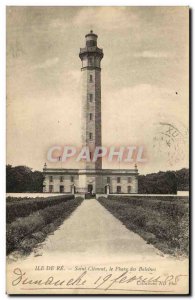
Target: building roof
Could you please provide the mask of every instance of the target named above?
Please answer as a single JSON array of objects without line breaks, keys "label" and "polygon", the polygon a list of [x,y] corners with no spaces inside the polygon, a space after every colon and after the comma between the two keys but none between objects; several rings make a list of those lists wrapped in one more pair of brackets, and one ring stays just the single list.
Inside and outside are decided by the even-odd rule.
[{"label": "building roof", "polygon": [[102,175],[122,175],[126,176],[131,175],[136,175],[138,174],[138,170],[136,169],[71,169],[53,168],[44,168],[43,170],[44,174],[61,174],[80,175]]}]

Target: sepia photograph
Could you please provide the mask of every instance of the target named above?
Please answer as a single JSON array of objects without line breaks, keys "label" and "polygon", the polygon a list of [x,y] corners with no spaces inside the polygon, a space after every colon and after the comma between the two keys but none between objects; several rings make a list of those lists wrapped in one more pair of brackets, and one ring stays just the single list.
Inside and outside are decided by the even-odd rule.
[{"label": "sepia photograph", "polygon": [[59,295],[188,295],[190,278],[189,269],[189,200],[190,196],[189,133],[190,129],[189,64],[190,9],[186,6],[6,6],[6,194],[6,294],[11,295]]}]

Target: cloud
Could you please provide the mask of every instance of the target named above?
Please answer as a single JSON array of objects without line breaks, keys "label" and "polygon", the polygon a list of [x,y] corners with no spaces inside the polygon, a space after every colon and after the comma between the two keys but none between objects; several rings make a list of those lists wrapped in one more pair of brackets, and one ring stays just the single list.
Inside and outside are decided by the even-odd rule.
[{"label": "cloud", "polygon": [[70,71],[66,73],[67,77],[69,77],[72,81],[73,82],[79,82],[81,78],[81,71],[79,70],[70,70]]},{"label": "cloud", "polygon": [[138,17],[134,13],[129,10],[127,12],[127,8],[123,7],[94,7],[87,8],[85,7],[77,14],[73,21],[73,23],[77,26],[79,26],[85,24],[90,28],[91,27],[95,24],[96,27],[101,28],[105,30],[111,30],[127,28],[134,26],[135,28],[135,21],[136,23]]},{"label": "cloud", "polygon": [[69,27],[69,23],[65,22],[64,20],[55,18],[56,19],[52,19],[49,25],[50,28],[53,29],[57,29],[61,31],[65,30]]},{"label": "cloud", "polygon": [[32,65],[32,70],[41,69],[52,67],[54,65],[58,63],[59,59],[58,57],[54,57],[54,58],[47,59],[45,62],[38,64],[37,64],[33,66]]},{"label": "cloud", "polygon": [[[117,128],[120,123],[120,127],[117,131],[121,133],[118,138],[123,134],[122,131],[126,131],[124,138],[130,134],[133,138],[133,133],[142,140],[146,140],[150,138],[151,132],[150,126],[153,123],[159,122],[167,118],[166,121],[173,122],[171,121],[181,120],[187,128],[189,119],[183,116],[187,116],[188,110],[186,103],[181,96],[177,95],[170,89],[147,84],[140,84],[135,86],[123,88],[113,92],[106,91],[102,102],[104,114],[107,116],[107,125],[110,125],[110,128]],[[107,136],[108,139],[115,138]],[[118,109],[120,106],[120,115]],[[120,118],[122,114],[123,119]]]},{"label": "cloud", "polygon": [[148,50],[144,50],[146,51],[139,52],[134,55],[134,57],[150,58],[165,58],[170,57],[170,53],[166,52],[156,51]]},{"label": "cloud", "polygon": [[[148,161],[145,165],[140,165],[139,169],[141,173],[148,173],[152,171],[174,169],[178,169],[188,165],[188,153],[184,150],[188,147],[185,140],[178,140],[178,147],[181,147],[184,151],[183,157],[179,158],[178,162],[174,161],[170,163],[167,146],[165,141],[160,143],[161,151],[154,153],[154,138],[159,132],[160,122],[170,123],[180,130],[187,132],[188,126],[188,109],[185,102],[183,102],[182,96],[175,95],[171,89],[156,86],[148,84],[141,84],[130,87],[123,88],[113,92],[106,91],[102,100],[102,118],[103,144],[106,140],[106,145],[143,145],[146,150]],[[121,164],[121,168],[125,168],[128,166]],[[107,164],[105,168],[109,167]]]}]

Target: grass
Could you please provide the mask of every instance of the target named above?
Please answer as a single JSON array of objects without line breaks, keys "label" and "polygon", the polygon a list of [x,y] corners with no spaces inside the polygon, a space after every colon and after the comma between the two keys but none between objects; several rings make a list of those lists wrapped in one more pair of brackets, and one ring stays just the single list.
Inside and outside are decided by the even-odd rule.
[{"label": "grass", "polygon": [[47,207],[56,205],[75,198],[74,197],[73,195],[60,195],[62,196],[58,196],[43,198],[38,197],[36,198],[26,198],[8,197],[6,200],[6,222],[9,223],[13,222],[16,219],[20,217],[25,217],[29,215],[38,210],[43,209]]},{"label": "grass", "polygon": [[179,256],[187,256],[189,251],[189,211],[189,205],[187,200],[174,198],[176,200],[166,200],[152,197],[142,197],[138,198],[132,197],[109,196],[109,200],[103,197],[98,199],[100,203],[116,217],[129,229],[140,235],[143,239],[152,244],[164,253]]},{"label": "grass", "polygon": [[79,198],[72,199],[68,201],[64,201],[55,205],[49,206],[43,209],[38,210],[25,217],[20,217],[15,220],[7,225],[6,232],[7,254],[10,254],[12,251],[19,250],[21,253],[26,254],[30,253],[35,246],[39,243],[44,241],[48,234],[54,231],[62,224],[65,219],[69,217],[72,212],[80,205],[83,199],[78,197]]}]

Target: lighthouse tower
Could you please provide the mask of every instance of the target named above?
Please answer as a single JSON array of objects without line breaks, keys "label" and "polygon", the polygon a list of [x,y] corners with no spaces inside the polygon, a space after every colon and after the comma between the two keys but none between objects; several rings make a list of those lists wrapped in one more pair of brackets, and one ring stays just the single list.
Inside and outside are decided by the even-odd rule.
[{"label": "lighthouse tower", "polygon": [[85,169],[102,169],[102,159],[100,158],[95,162],[92,161],[93,154],[95,147],[102,145],[101,130],[101,61],[103,57],[103,50],[97,47],[97,40],[98,36],[91,30],[85,37],[86,41],[85,47],[80,49],[79,57],[80,57],[82,64],[81,70],[82,74],[82,147],[88,147],[90,154],[90,161],[86,160],[85,165]]},{"label": "lighthouse tower", "polygon": [[75,169],[49,168],[45,165],[43,170],[45,178],[43,188],[43,192],[49,192],[72,193],[83,194],[87,197],[98,196],[99,195],[113,193],[123,194],[138,193],[138,170],[136,166],[134,169],[102,169],[102,158],[93,161],[95,149],[97,155],[97,148],[102,146],[101,125],[101,61],[103,57],[103,50],[97,47],[97,40],[98,36],[91,30],[90,33],[85,35],[85,47],[80,49],[79,56],[81,60],[82,94],[82,105],[81,109],[82,115],[81,125],[82,145],[84,148],[82,153],[84,157],[86,152],[88,152],[87,159],[82,161],[84,165],[79,169]]}]

